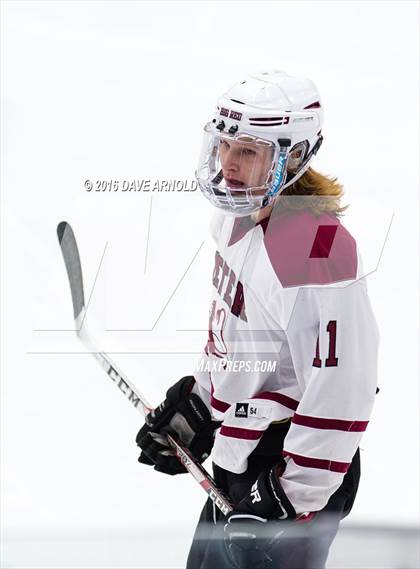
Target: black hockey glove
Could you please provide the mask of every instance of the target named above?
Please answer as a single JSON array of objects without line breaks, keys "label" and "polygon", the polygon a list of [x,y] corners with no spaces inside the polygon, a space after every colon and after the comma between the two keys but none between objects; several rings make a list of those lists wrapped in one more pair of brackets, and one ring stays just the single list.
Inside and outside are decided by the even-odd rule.
[{"label": "black hockey glove", "polygon": [[153,465],[155,470],[172,475],[186,472],[185,468],[178,460],[175,455],[175,451],[171,448],[167,440],[167,434],[171,434],[183,442],[192,454],[199,462],[203,462],[209,455],[213,446],[215,430],[220,424],[212,420],[209,410],[197,394],[191,393],[195,380],[191,375],[181,379],[167,391],[165,400],[153,411],[146,416],[145,424],[140,430],[136,438],[137,445],[143,450],[138,461],[144,464]]},{"label": "black hockey glove", "polygon": [[279,477],[283,471],[283,466],[277,465],[260,475],[247,494],[235,507],[233,511],[227,516],[227,522],[224,527],[225,545],[229,556],[234,566],[241,569],[249,567],[256,569],[262,569],[270,566],[271,560],[270,549],[278,538],[283,534],[286,527],[285,521],[293,521],[296,517],[295,509],[288,499],[281,486]]}]

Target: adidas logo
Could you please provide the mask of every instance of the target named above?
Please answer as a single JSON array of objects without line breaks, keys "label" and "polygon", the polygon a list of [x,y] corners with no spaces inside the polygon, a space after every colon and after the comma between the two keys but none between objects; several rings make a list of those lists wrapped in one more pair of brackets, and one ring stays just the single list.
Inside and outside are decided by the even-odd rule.
[{"label": "adidas logo", "polygon": [[242,417],[247,418],[248,416],[248,410],[249,404],[247,403],[237,403],[236,406],[235,413],[235,417]]}]

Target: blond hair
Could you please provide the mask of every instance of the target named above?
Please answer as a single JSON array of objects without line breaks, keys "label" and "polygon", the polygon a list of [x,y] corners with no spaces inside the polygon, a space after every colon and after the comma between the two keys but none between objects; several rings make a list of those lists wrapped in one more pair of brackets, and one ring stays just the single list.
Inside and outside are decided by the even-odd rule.
[{"label": "blond hair", "polygon": [[317,215],[324,213],[332,213],[338,217],[342,216],[348,205],[342,207],[340,203],[344,194],[343,185],[339,183],[336,177],[325,175],[309,167],[306,171],[297,181],[282,192],[276,202],[275,208],[300,210],[303,209],[309,209]]}]

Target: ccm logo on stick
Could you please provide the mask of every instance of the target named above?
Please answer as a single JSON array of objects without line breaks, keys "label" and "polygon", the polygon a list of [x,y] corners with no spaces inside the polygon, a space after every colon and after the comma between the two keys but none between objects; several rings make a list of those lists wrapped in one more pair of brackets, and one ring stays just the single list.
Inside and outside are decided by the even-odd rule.
[{"label": "ccm logo on stick", "polygon": [[228,507],[223,504],[223,502],[211,488],[210,490],[209,497],[216,505],[222,512],[222,513],[226,515],[230,512],[229,511]]}]

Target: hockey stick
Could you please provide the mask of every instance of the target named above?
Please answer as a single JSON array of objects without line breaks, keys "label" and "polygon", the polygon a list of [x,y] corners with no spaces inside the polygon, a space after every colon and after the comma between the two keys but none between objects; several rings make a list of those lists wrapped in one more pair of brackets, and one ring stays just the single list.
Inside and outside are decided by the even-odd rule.
[{"label": "hockey stick", "polygon": [[[84,323],[85,313],[85,307],[82,271],[79,253],[74,233],[69,223],[63,221],[57,225],[57,233],[70,285],[73,306],[76,334],[123,394],[143,416],[147,415],[153,408],[128,379],[126,375],[115,365],[106,353],[97,350]],[[213,479],[200,463],[198,463],[185,446],[169,434],[168,441],[174,450],[179,461],[195,479],[205,491],[214,504],[226,515],[232,510],[232,506],[224,494],[217,488]]]}]

